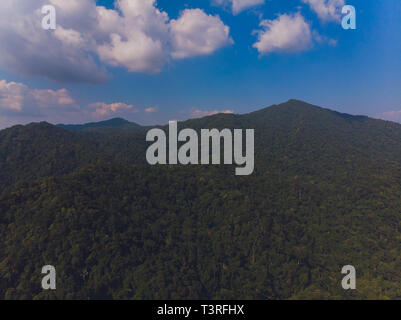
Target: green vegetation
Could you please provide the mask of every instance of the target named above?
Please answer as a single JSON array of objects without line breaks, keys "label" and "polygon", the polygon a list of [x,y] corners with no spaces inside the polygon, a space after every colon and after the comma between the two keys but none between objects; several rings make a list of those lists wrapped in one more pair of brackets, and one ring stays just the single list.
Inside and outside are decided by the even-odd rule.
[{"label": "green vegetation", "polygon": [[[127,130],[127,124],[100,129],[68,130],[43,123],[14,127],[0,132],[0,298],[11,299],[371,299],[401,299],[401,126],[395,123],[345,115],[292,100],[284,104],[245,115],[218,115],[180,123],[181,128],[255,128],[255,173],[246,177],[234,176],[234,166],[150,166],[145,163],[145,130]],[[40,286],[42,265],[53,264],[57,270],[57,291],[44,292]],[[341,288],[341,267],[348,264],[354,265],[357,271],[357,290],[347,292]]]}]

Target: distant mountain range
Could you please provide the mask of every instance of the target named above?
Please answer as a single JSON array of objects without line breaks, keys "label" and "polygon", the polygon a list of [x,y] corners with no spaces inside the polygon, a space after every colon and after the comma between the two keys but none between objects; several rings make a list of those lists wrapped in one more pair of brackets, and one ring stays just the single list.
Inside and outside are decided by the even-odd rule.
[{"label": "distant mountain range", "polygon": [[[401,298],[401,124],[340,113],[295,100],[244,115],[222,114],[179,122],[179,128],[232,128],[255,129],[255,172],[249,177],[233,176],[233,166],[148,166],[145,158],[147,128],[118,118],[103,122],[80,125],[52,125],[44,122],[9,128],[0,132],[0,298],[80,299],[310,299]],[[47,264],[55,265],[58,274],[57,291],[45,292],[40,289],[41,267]],[[357,291],[344,291],[341,286],[341,266],[353,264],[357,271]]]},{"label": "distant mountain range", "polygon": [[76,131],[93,130],[116,129],[116,128],[126,130],[130,130],[134,131],[143,128],[139,125],[121,118],[115,118],[105,121],[88,123],[81,125],[72,125],[58,124],[57,126],[70,131]]}]

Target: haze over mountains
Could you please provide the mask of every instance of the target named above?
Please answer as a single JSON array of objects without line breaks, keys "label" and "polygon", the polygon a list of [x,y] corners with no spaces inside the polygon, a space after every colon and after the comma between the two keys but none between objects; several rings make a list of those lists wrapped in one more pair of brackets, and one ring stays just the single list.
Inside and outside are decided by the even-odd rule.
[{"label": "haze over mountains", "polygon": [[[335,112],[295,100],[290,101],[245,115],[223,114],[180,122],[178,128],[233,128],[255,129],[255,172],[250,177],[237,177],[233,175],[234,166],[148,166],[144,155],[149,144],[144,140],[148,128],[120,119],[82,125],[54,125],[39,123],[0,130],[0,298],[52,298],[179,299],[202,299],[393,298],[401,298],[401,197],[401,124]],[[43,292],[40,287],[41,267],[47,263],[57,267],[58,283],[56,292]],[[356,266],[357,277],[357,291],[344,291],[341,286],[341,267],[348,264]]]}]

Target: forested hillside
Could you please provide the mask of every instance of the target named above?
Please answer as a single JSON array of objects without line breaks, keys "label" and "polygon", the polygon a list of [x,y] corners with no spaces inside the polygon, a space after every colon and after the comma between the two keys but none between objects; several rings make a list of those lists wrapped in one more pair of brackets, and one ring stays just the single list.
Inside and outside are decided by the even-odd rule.
[{"label": "forested hillside", "polygon": [[[107,125],[84,127],[59,127],[44,123],[13,127],[0,132],[0,298],[11,299],[307,299],[401,298],[401,126],[394,123],[342,114],[294,100],[245,115],[219,115],[181,122],[179,128],[238,128],[255,129],[255,172],[249,176],[234,176],[234,166],[148,166],[145,158],[147,129],[120,120]],[[41,267],[48,264],[57,268],[57,290],[49,292],[41,290]],[[357,269],[357,290],[346,291],[341,288],[341,267],[350,264]]]}]

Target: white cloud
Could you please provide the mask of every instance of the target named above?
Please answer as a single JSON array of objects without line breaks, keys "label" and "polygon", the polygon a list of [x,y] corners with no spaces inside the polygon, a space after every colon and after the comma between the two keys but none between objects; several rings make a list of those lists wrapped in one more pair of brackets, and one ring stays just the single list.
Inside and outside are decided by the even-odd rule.
[{"label": "white cloud", "polygon": [[245,10],[255,6],[260,5],[265,3],[265,0],[214,0],[214,3],[218,5],[229,6],[230,6],[234,15],[236,15]]},{"label": "white cloud", "polygon": [[237,14],[244,10],[254,6],[259,5],[264,3],[264,0],[232,0],[232,5],[233,13],[236,14]]},{"label": "white cloud", "polygon": [[229,28],[222,22],[218,16],[207,15],[203,10],[197,9],[186,9],[181,14],[178,20],[172,20],[170,24],[173,41],[172,42],[173,47],[172,58],[179,59],[201,55],[209,55],[223,46],[224,46],[233,42],[229,35]]},{"label": "white cloud", "polygon": [[232,110],[220,110],[222,111],[216,110],[210,111],[204,110],[196,109],[192,111],[191,116],[196,117],[202,117],[214,115],[219,114],[232,114],[235,112]]},{"label": "white cloud", "polygon": [[[63,33],[63,29],[57,33],[43,30],[41,26],[42,15],[40,10],[43,4],[50,4],[45,0],[30,1],[22,0],[1,0],[0,5],[0,58],[0,67],[15,72],[26,75],[41,76],[61,81],[74,81],[101,82],[107,79],[106,71],[96,63],[94,58],[83,48],[69,45],[73,37],[72,28],[78,27],[82,29],[94,20],[90,18],[92,11],[90,5],[93,0],[72,1],[80,4],[84,11],[78,11],[65,18],[63,8],[57,8],[59,26],[69,31]],[[76,18],[79,13],[82,17],[86,13],[82,20]],[[69,23],[61,24],[66,19]],[[64,6],[70,1],[64,1]],[[61,41],[60,37],[66,41]]]},{"label": "white cloud", "polygon": [[158,107],[148,107],[150,108],[146,108],[145,111],[147,113],[154,113],[158,111]]},{"label": "white cloud", "polygon": [[155,73],[160,72],[165,61],[164,60],[163,47],[160,41],[155,41],[141,33],[139,33],[127,41],[122,39],[121,35],[115,34],[111,34],[111,42],[98,48],[99,57],[104,61],[113,66],[121,66],[126,67],[129,71],[134,72]]},{"label": "white cloud", "polygon": [[273,52],[294,52],[306,50],[312,45],[312,32],[309,24],[305,20],[301,14],[297,13],[291,15],[283,14],[278,16],[278,18],[274,20],[265,20],[261,21],[260,26],[264,29],[257,31],[258,37],[258,41],[252,46],[257,49],[261,55],[267,54]]},{"label": "white cloud", "polygon": [[345,0],[301,0],[305,3],[308,4],[311,8],[318,16],[322,21],[340,21],[342,8],[345,4]]},{"label": "white cloud", "polygon": [[76,111],[78,107],[75,101],[66,89],[54,90],[37,90],[31,89],[27,86],[25,84],[13,82],[8,82],[5,80],[0,80],[0,115],[9,115],[26,117],[37,116],[43,116],[50,113],[56,113],[68,110]]},{"label": "white cloud", "polygon": [[60,42],[66,45],[72,46],[75,47],[80,47],[84,46],[85,42],[80,32],[77,31],[72,29],[65,29],[61,26],[59,26],[55,31],[55,37],[60,40]]},{"label": "white cloud", "polygon": [[[1,0],[0,6],[0,67],[20,74],[46,77],[54,80],[70,82],[76,81],[93,82],[102,82],[107,80],[106,65],[123,67],[132,72],[156,73],[160,71],[173,54],[175,58],[180,58],[212,53],[227,44],[229,28],[217,17],[208,15],[201,9],[184,10],[179,20],[170,20],[167,13],[158,9],[155,0],[116,0],[114,9],[97,6],[95,0],[37,0],[33,1],[21,0]],[[57,29],[53,31],[43,30],[41,26],[42,17],[41,7],[50,3],[56,7],[57,17]]]},{"label": "white cloud", "polygon": [[108,10],[104,8],[98,9],[99,15],[99,25],[103,25],[103,28],[109,27],[104,31],[110,34],[109,40],[103,44],[98,46],[96,50],[101,60],[113,66],[122,66],[133,72],[144,72],[155,73],[160,71],[168,57],[168,52],[169,30],[168,26],[169,20],[167,13],[161,11],[155,7],[155,0],[120,0],[116,2],[117,8],[121,11],[121,15],[117,15],[115,10]]},{"label": "white cloud", "polygon": [[89,107],[94,109],[93,115],[96,117],[103,117],[113,115],[117,113],[121,114],[126,112],[133,113],[139,112],[138,108],[137,110],[133,105],[126,104],[121,102],[115,103],[107,104],[103,102],[98,102],[96,103],[90,104]]},{"label": "white cloud", "polygon": [[21,111],[25,100],[25,94],[27,90],[26,86],[22,84],[13,82],[7,82],[4,80],[0,80],[0,111],[3,110]]},{"label": "white cloud", "polygon": [[75,100],[71,97],[69,91],[63,88],[56,91],[52,90],[32,90],[31,93],[36,102],[37,106],[44,109],[44,108],[48,109],[49,108],[58,107],[62,106],[73,107],[77,106]]}]

